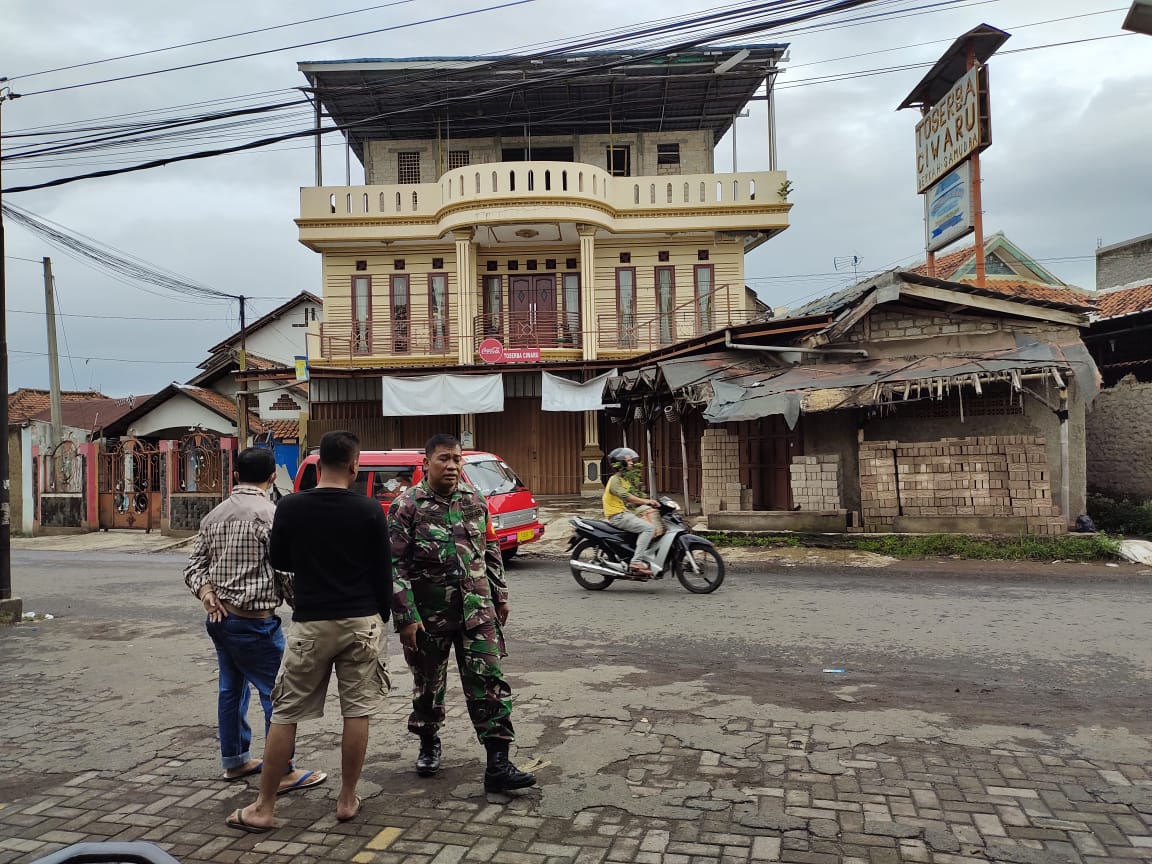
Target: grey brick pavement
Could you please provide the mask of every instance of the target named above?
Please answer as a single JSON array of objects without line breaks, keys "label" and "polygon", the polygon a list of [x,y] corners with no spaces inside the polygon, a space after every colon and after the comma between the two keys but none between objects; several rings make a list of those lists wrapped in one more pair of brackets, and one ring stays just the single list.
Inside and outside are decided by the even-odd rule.
[{"label": "grey brick pavement", "polygon": [[[373,755],[365,777],[382,790],[366,800],[361,818],[345,825],[334,820],[334,784],[284,799],[279,807],[282,826],[269,835],[243,835],[224,826],[226,813],[252,799],[251,788],[191,775],[213,749],[210,729],[185,727],[169,735],[169,744],[129,771],[78,770],[82,751],[106,735],[110,749],[129,746],[120,735],[93,727],[66,688],[56,687],[49,701],[14,702],[3,727],[17,731],[0,750],[0,767],[6,780],[0,802],[0,864],[29,861],[80,840],[146,840],[158,843],[183,862],[297,862],[352,861],[358,864],[453,864],[488,861],[504,864],[726,864],[779,861],[800,864],[894,864],[898,862],[1079,862],[1152,861],[1152,779],[1146,766],[1086,760],[1059,751],[968,747],[898,736],[873,738],[868,744],[829,749],[814,726],[746,716],[718,722],[649,708],[628,718],[551,717],[547,701],[530,701],[519,708],[523,722],[546,728],[535,756],[564,759],[541,773],[542,787],[514,797],[485,796],[478,784],[480,748],[429,782],[408,772],[409,754]],[[332,733],[306,734],[300,736],[303,756],[335,744]],[[398,698],[384,724],[400,724],[406,708]],[[28,768],[47,759],[58,765],[56,774]],[[608,741],[621,759],[594,749]]]}]

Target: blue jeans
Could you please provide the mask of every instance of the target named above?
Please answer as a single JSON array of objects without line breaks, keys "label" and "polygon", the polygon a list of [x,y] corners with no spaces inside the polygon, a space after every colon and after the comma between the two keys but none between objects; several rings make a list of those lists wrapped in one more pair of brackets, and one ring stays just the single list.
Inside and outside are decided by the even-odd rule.
[{"label": "blue jeans", "polygon": [[206,628],[216,647],[219,669],[218,727],[223,769],[235,769],[250,761],[251,729],[247,719],[250,698],[249,683],[257,689],[264,711],[266,736],[272,713],[271,692],[277,676],[285,646],[285,638],[278,615],[262,619],[252,619],[229,615],[218,622],[206,621]]}]

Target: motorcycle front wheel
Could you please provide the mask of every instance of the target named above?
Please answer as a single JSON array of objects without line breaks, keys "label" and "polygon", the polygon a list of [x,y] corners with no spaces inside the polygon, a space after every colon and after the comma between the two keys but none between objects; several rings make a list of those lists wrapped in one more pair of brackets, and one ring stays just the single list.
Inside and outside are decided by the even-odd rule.
[{"label": "motorcycle front wheel", "polygon": [[[710,593],[719,588],[725,578],[725,564],[717,551],[710,546],[692,545],[684,556],[676,562],[675,571],[677,578],[683,587],[691,593],[700,594]],[[696,564],[698,572],[693,571],[689,556]]]},{"label": "motorcycle front wheel", "polygon": [[[573,577],[577,583],[587,590],[592,591],[604,590],[615,581],[614,577],[602,574],[581,570],[575,564],[570,564]],[[606,563],[602,550],[593,542],[589,540],[581,540],[572,550],[570,556],[571,560],[584,563],[602,565]]]}]

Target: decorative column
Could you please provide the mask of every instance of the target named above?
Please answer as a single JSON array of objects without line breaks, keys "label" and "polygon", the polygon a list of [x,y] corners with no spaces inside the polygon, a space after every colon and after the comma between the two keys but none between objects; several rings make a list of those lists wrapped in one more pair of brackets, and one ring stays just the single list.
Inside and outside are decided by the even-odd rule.
[{"label": "decorative column", "polygon": [[453,232],[456,250],[457,286],[457,315],[459,331],[458,350],[458,361],[460,365],[472,365],[475,361],[475,342],[474,319],[476,315],[476,298],[477,292],[475,259],[474,230],[469,228]]},{"label": "decorative column", "polygon": [[603,480],[601,476],[602,464],[602,451],[599,441],[599,411],[585,411],[584,416],[584,447],[581,455],[582,473],[580,493],[582,497],[593,498],[600,497],[603,493]]},{"label": "decorative column", "polygon": [[459,415],[460,423],[460,429],[459,438],[463,451],[476,448],[475,435],[475,414],[469,413]]},{"label": "decorative column", "polygon": [[583,355],[585,360],[593,360],[597,358],[598,342],[598,322],[596,314],[595,243],[596,226],[577,224],[580,241],[581,314],[582,322],[582,335]]}]

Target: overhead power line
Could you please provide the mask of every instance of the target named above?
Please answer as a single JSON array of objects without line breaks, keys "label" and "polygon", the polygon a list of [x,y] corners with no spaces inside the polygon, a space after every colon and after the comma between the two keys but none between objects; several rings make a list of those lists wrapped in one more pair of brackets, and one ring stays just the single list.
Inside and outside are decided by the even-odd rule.
[{"label": "overhead power line", "polygon": [[270,49],[160,69],[69,85],[22,93],[23,97],[43,95],[110,83],[141,78],[176,71],[181,71],[293,50],[366,36],[406,29],[426,24],[443,22],[473,15],[537,2],[537,0],[509,0],[499,4],[435,17],[326,39],[316,40]]},{"label": "overhead power line", "polygon": [[418,0],[394,0],[394,2],[312,18],[227,34],[219,36],[121,55],[11,76],[14,79],[23,79],[128,59],[132,59],[184,48],[197,46],[304,25],[412,3]]},{"label": "overhead power line", "polygon": [[3,216],[33,232],[50,244],[70,255],[76,257],[118,277],[124,277],[180,294],[208,300],[239,300],[238,296],[187,280],[136,257],[77,234],[59,225],[40,218],[18,206],[5,202],[2,206]]},{"label": "overhead power line", "polygon": [[[194,366],[200,361],[188,360],[163,360],[151,358],[141,359],[84,356],[72,355],[72,356],[61,355],[70,360],[128,363],[155,364],[190,365]],[[47,352],[21,350],[9,348],[10,353],[33,356],[48,356]]]},{"label": "overhead power line", "polygon": [[[462,90],[456,95],[448,95],[419,106],[420,110],[449,106],[476,98],[548,85],[662,56],[671,52],[693,49],[716,39],[732,39],[808,21],[868,5],[884,4],[885,0],[840,0],[830,3],[817,0],[776,1],[736,10],[648,28],[641,35],[649,37],[657,33],[676,35],[678,30],[698,28],[694,34],[658,48],[644,50],[625,59],[612,60],[593,66],[541,75],[532,79],[514,81],[491,87],[479,94],[472,90]],[[135,166],[102,170],[4,190],[14,192],[54,186],[76,181],[139,171],[174,163],[241,152],[295,139],[312,137],[338,132],[350,132],[362,126],[416,110],[407,107],[343,125],[301,130],[267,137],[234,146],[200,151],[152,160]],[[736,23],[724,30],[713,30],[702,36],[698,31],[699,26],[724,21],[735,17]],[[782,8],[794,13],[784,17],[747,19],[752,12],[779,12]],[[566,46],[566,50],[582,50],[600,43],[585,42]],[[957,0],[945,0],[930,6],[950,5]],[[519,62],[526,58],[513,58]]]}]

